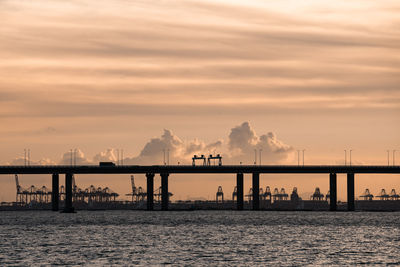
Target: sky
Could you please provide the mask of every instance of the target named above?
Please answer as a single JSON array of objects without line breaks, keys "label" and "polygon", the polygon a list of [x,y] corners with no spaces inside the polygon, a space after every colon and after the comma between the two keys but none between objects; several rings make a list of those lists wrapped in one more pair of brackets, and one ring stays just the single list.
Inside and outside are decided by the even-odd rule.
[{"label": "sky", "polygon": [[[175,1],[122,1],[95,1],[91,0],[69,1],[22,1],[0,0],[0,165],[24,164],[24,149],[30,149],[31,164],[70,164],[70,149],[76,149],[77,164],[96,164],[101,160],[118,160],[118,152],[124,151],[124,164],[163,164],[163,149],[170,149],[170,164],[189,164],[193,154],[221,153],[225,164],[254,164],[254,149],[261,149],[261,164],[298,164],[298,150],[305,150],[304,164],[344,164],[344,150],[352,150],[352,164],[387,165],[389,149],[389,162],[393,163],[393,150],[397,150],[400,164],[400,7],[398,1]],[[176,196],[213,198],[219,184],[223,186],[227,195],[232,193],[235,178],[227,176],[178,176],[169,183]],[[312,192],[317,185],[326,193],[329,179],[323,176],[266,176],[261,181],[261,186],[284,187],[289,191],[296,185],[301,193]],[[364,176],[356,181],[356,195],[368,187],[376,195],[382,187],[400,189],[400,176]],[[77,179],[83,188],[93,184],[110,187],[122,194],[130,192],[129,176],[103,177],[82,176]],[[13,176],[1,176],[0,201],[10,201],[16,196]],[[50,184],[50,177],[26,176],[19,178],[23,186]],[[345,195],[344,180],[339,177],[339,199]],[[144,186],[144,177],[138,176],[136,180]]]}]

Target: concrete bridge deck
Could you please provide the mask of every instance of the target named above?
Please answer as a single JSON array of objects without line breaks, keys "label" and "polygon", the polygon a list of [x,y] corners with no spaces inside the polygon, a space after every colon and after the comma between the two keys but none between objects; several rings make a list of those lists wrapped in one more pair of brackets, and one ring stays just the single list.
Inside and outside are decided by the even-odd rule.
[{"label": "concrete bridge deck", "polygon": [[234,165],[212,166],[172,165],[165,166],[163,165],[134,165],[112,166],[84,165],[71,166],[67,165],[48,165],[46,166],[0,166],[0,174],[51,174],[55,173],[64,174],[68,173],[81,174],[134,174],[157,173],[217,173],[280,173],[296,173],[300,174],[315,173],[368,173],[372,174],[387,173],[397,174],[400,173],[400,166],[359,165],[350,166],[338,165],[308,165],[304,166],[292,165]]},{"label": "concrete bridge deck", "polygon": [[[166,165],[150,165],[144,166],[134,165],[114,166],[110,165],[104,166],[87,165],[83,166],[65,166],[53,165],[51,166],[0,166],[0,174],[52,174],[52,206],[54,211],[58,211],[59,191],[59,174],[65,174],[65,195],[66,193],[64,212],[73,212],[72,199],[72,180],[73,174],[146,174],[147,188],[147,210],[154,210],[154,177],[157,172],[161,175],[162,210],[168,210],[169,199],[168,188],[168,178],[170,174],[177,174],[181,173],[192,174],[196,173],[200,174],[215,173],[213,174],[232,173],[236,174],[237,194],[237,210],[243,210],[244,198],[244,173],[252,173],[252,188],[259,188],[260,174],[274,173],[289,174],[329,174],[330,196],[330,211],[337,211],[337,173],[347,173],[347,196],[348,210],[353,211],[355,207],[355,195],[354,184],[355,174],[400,174],[400,166],[376,166],[372,165],[354,166],[333,165],[327,166],[308,165],[304,166],[292,165],[228,165],[218,166]],[[259,190],[253,190],[252,203],[253,210],[257,210],[260,208],[259,201],[260,199]]]}]

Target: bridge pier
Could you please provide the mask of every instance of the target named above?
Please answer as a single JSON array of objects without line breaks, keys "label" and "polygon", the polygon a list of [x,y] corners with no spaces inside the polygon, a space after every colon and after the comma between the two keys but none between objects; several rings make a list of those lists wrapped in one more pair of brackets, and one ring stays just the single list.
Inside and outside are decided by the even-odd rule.
[{"label": "bridge pier", "polygon": [[161,208],[163,211],[167,211],[168,210],[169,200],[168,182],[168,178],[169,174],[167,173],[163,173],[159,174],[161,175],[161,199],[162,203],[161,204]]},{"label": "bridge pier", "polygon": [[354,178],[354,173],[348,173],[347,176],[347,206],[348,211],[354,211],[355,209],[355,199],[354,194],[355,196]]},{"label": "bridge pier", "polygon": [[336,211],[337,209],[337,174],[335,173],[330,173],[330,211]]},{"label": "bridge pier", "polygon": [[252,176],[252,187],[253,191],[252,202],[253,210],[259,210],[259,177],[259,173],[253,173]]},{"label": "bridge pier", "polygon": [[237,194],[236,198],[237,202],[237,210],[243,210],[244,202],[244,188],[243,173],[237,173]]},{"label": "bridge pier", "polygon": [[52,176],[52,193],[51,197],[52,205],[52,211],[58,211],[59,209],[59,175],[58,173],[54,173]]},{"label": "bridge pier", "polygon": [[147,183],[147,210],[153,210],[154,208],[154,173],[146,173]]},{"label": "bridge pier", "polygon": [[65,203],[63,212],[66,213],[73,213],[74,211],[74,209],[72,205],[72,177],[73,177],[72,173],[66,173],[65,176]]}]

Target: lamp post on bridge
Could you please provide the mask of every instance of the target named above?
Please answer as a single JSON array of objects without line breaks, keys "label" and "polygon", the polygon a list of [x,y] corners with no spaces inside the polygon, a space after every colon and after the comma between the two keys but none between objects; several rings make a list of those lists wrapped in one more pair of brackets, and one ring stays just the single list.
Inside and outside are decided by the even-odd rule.
[{"label": "lamp post on bridge", "polygon": [[300,166],[300,150],[297,150],[298,154],[298,166]]},{"label": "lamp post on bridge", "polygon": [[305,149],[301,149],[303,150],[297,150],[298,154],[298,166],[300,166],[300,151],[302,151],[302,158],[303,156],[302,160],[303,168],[304,166],[304,159]]},{"label": "lamp post on bridge", "polygon": [[352,150],[350,150],[350,167],[352,164]]},{"label": "lamp post on bridge", "polygon": [[390,150],[387,150],[387,161],[389,167],[390,165]]}]

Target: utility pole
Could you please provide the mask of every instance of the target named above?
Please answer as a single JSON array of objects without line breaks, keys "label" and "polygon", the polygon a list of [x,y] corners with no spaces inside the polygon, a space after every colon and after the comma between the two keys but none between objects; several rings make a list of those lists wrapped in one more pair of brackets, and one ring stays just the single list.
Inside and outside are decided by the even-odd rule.
[{"label": "utility pole", "polygon": [[258,150],[254,149],[255,154],[254,165],[258,164],[257,163],[257,151]]},{"label": "utility pole", "polygon": [[298,166],[300,166],[300,157],[299,159],[300,155],[300,150],[297,150],[298,154]]},{"label": "utility pole", "polygon": [[303,168],[304,166],[304,160],[305,162],[304,157],[305,152],[304,154],[305,150],[305,149],[302,150],[303,154]]},{"label": "utility pole", "polygon": [[345,154],[345,167],[347,164],[347,152],[348,151],[344,150]]},{"label": "utility pole", "polygon": [[259,152],[259,164],[261,167],[261,159],[262,153],[262,149],[260,149]]},{"label": "utility pole", "polygon": [[28,166],[30,166],[30,149],[28,149]]},{"label": "utility pole", "polygon": [[390,166],[390,150],[387,150],[387,158],[388,166]]},{"label": "utility pole", "polygon": [[395,166],[395,152],[398,150],[393,150],[393,166]]},{"label": "utility pole", "polygon": [[166,158],[165,160],[166,156],[165,153],[165,149],[163,149],[163,164],[166,165]]},{"label": "utility pole", "polygon": [[26,167],[27,163],[27,152],[25,148],[24,150],[24,164]]},{"label": "utility pole", "polygon": [[352,150],[350,150],[350,167],[352,164]]}]

